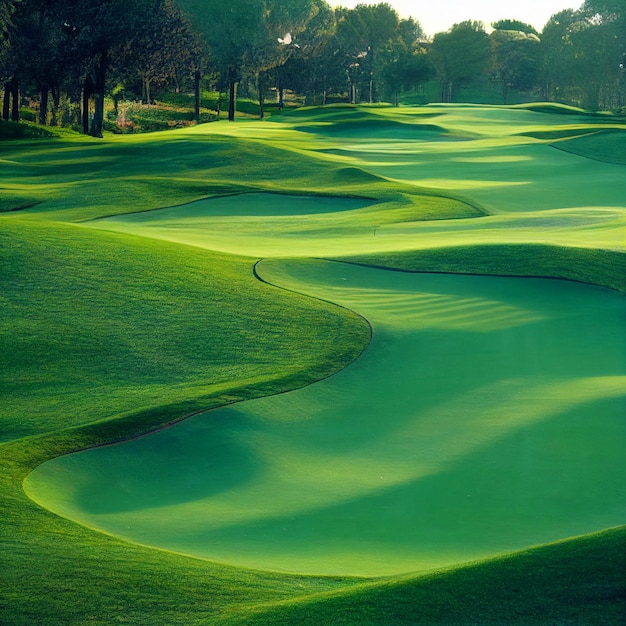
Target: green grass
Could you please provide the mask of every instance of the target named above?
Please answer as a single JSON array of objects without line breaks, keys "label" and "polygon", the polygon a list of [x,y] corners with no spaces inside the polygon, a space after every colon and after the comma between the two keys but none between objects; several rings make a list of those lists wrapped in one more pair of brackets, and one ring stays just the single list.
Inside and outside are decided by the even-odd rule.
[{"label": "green grass", "polygon": [[[342,308],[259,283],[253,275],[254,260],[267,256],[321,256],[412,271],[557,276],[623,290],[623,167],[619,158],[620,119],[602,118],[609,142],[595,141],[599,118],[575,110],[576,120],[550,107],[429,106],[416,108],[342,107],[297,110],[262,122],[243,120],[160,133],[95,140],[65,133],[53,141],[6,142],[0,145],[2,314],[3,376],[0,510],[0,622],[9,624],[400,623],[621,623],[624,609],[623,530],[608,531],[436,573],[367,580],[342,576],[309,576],[297,565],[292,575],[235,567],[148,548],[84,528],[36,506],[24,493],[21,482],[41,463],[68,453],[139,436],[202,410],[221,407],[212,414],[225,445],[214,451],[233,485],[250,466],[229,467],[227,450],[243,453],[227,420],[245,406],[232,403],[297,388],[335,372],[352,360],[369,340],[369,328],[362,318]],[[536,441],[551,440],[559,454],[575,454],[580,441],[597,441],[595,431],[576,438],[595,416],[616,411],[620,362],[613,372],[601,372],[602,385],[561,380],[537,391],[539,412],[546,410],[546,392],[568,401],[577,430],[566,433],[571,445],[561,449],[555,420],[540,421],[529,429]],[[497,320],[522,320],[489,305],[470,316],[472,323],[493,328]],[[571,284],[574,293],[590,293],[586,307],[622,296],[600,289]],[[440,336],[449,338],[460,318],[439,309]],[[289,206],[305,195],[320,199],[314,209],[289,214]],[[177,205],[177,215],[157,212],[113,220],[100,219]],[[278,462],[287,463],[290,448],[266,441]],[[586,363],[567,363],[576,370],[606,363],[597,354]],[[613,327],[600,322],[610,309],[601,305],[593,333]],[[427,122],[443,131],[416,135],[413,127]],[[606,445],[619,452],[622,435],[605,435]],[[484,460],[502,458],[506,451],[490,446]],[[364,204],[339,209],[332,196]],[[151,444],[153,436],[106,451]],[[582,491],[587,498],[610,496],[596,488]],[[182,498],[170,476],[162,474],[174,497]],[[269,279],[270,264],[264,260],[258,272]],[[193,239],[182,243],[176,238],[186,229]],[[480,467],[478,460],[467,465],[468,477]],[[550,283],[548,293],[561,293],[561,283]],[[291,499],[279,490],[275,503]],[[316,295],[333,299],[318,285]],[[155,435],[162,442],[174,429]],[[281,215],[266,215],[279,204]],[[579,526],[564,533],[588,532]],[[520,404],[520,419],[529,414]]]},{"label": "green grass", "polygon": [[621,129],[605,130],[582,136],[573,141],[554,144],[554,147],[561,149],[568,152],[603,162],[622,165],[626,165],[626,127]]},{"label": "green grass", "polygon": [[626,293],[626,253],[614,250],[548,246],[539,244],[515,245],[492,244],[479,246],[459,246],[392,254],[348,257],[349,261],[375,266],[419,272],[444,272],[466,274],[560,278],[608,287]]},{"label": "green grass", "polygon": [[53,133],[36,125],[24,122],[20,123],[2,120],[0,120],[0,140],[34,139],[49,138],[53,137]]},{"label": "green grass", "polygon": [[[315,574],[388,575],[447,566],[620,524],[626,482],[615,470],[622,460],[624,435],[621,396],[626,394],[621,333],[624,297],[610,291],[560,281],[431,275],[391,272],[330,262],[267,259],[256,270],[268,282],[337,303],[366,317],[373,326],[373,338],[366,352],[347,369],[311,387],[203,414],[151,437],[53,460],[32,473],[25,484],[29,496],[61,515],[133,541],[247,567]],[[598,412],[604,417],[596,423],[587,417]]]},{"label": "green grass", "polygon": [[218,624],[300,624],[313,626],[321,623],[382,625],[425,624],[621,624],[626,608],[623,568],[626,561],[624,529],[616,529],[590,536],[553,544],[493,561],[486,561],[447,571],[436,572],[419,577],[409,577],[362,584],[341,592],[322,592],[311,598],[280,602],[251,611],[235,611]]},{"label": "green grass", "polygon": [[[274,301],[267,295],[270,290],[253,279],[250,259],[208,255],[195,249],[87,230],[81,226],[13,220],[4,222],[2,232],[3,315],[9,323],[3,327],[1,364],[4,414],[2,440],[7,440],[117,415],[195,400],[200,408],[204,398],[239,381],[266,385],[273,381],[279,389],[284,378],[309,380],[330,373],[359,354],[368,334],[352,324],[346,312],[336,320],[329,308],[293,295]],[[310,337],[311,355],[292,356],[302,340],[302,328],[288,323],[292,315],[305,320],[308,313],[321,315],[311,327],[317,338]],[[342,335],[344,348],[337,350],[336,337],[321,330],[329,326]],[[241,305],[241,293],[245,293],[246,308]],[[283,325],[273,327],[283,317]]]}]

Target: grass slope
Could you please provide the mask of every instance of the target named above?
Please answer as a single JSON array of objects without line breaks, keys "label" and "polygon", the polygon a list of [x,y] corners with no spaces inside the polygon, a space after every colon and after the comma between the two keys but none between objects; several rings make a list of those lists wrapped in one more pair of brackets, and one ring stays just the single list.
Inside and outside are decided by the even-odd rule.
[{"label": "grass slope", "polygon": [[363,584],[338,592],[327,592],[293,601],[286,601],[242,612],[236,610],[217,623],[232,625],[274,624],[279,625],[357,624],[386,626],[416,624],[524,624],[528,625],[569,624],[602,624],[608,626],[622,624],[626,613],[626,595],[624,590],[626,559],[626,529],[614,529],[593,535],[556,543],[509,556],[412,578],[408,577]]},{"label": "grass slope", "polygon": [[[43,460],[78,449],[131,437],[200,409],[295,387],[335,371],[353,358],[369,339],[369,327],[353,314],[294,294],[279,292],[253,278],[251,261],[93,231],[70,225],[15,220],[3,222],[3,321],[3,374],[11,385],[3,411],[3,435],[16,440],[2,444],[2,601],[0,619],[9,624],[56,623],[201,623],[227,604],[266,599],[315,587],[335,586],[333,580],[301,580],[237,570],[134,547],[85,530],[37,508],[24,494],[20,484],[30,470]],[[114,417],[74,431],[67,427],[99,419]],[[18,439],[23,433],[56,431],[47,436]],[[188,346],[186,355],[173,350],[172,340],[181,348]],[[293,313],[297,314],[302,325],[293,326]],[[163,375],[180,382],[170,387]]]},{"label": "grass slope", "polygon": [[[402,209],[403,202],[419,205],[418,193],[451,196],[464,207],[517,207],[521,196],[507,195],[506,176],[518,170],[524,144],[543,157],[553,138],[520,137],[519,132],[553,132],[566,125],[597,124],[598,119],[536,112],[524,108],[436,106],[406,109],[337,107],[303,110],[267,122],[219,124],[145,136],[98,140],[67,136],[47,141],[5,142],[0,145],[2,264],[2,326],[12,398],[1,425],[7,437],[36,431],[44,433],[6,442],[0,446],[0,622],[10,624],[201,624],[233,619],[237,623],[342,623],[428,623],[453,617],[460,622],[503,621],[541,623],[539,608],[550,623],[610,623],[622,608],[624,576],[621,533],[596,535],[503,561],[484,562],[479,568],[448,572],[442,594],[404,579],[359,588],[355,596],[342,595],[359,580],[282,575],[232,568],[132,545],[80,527],[37,507],[22,491],[22,481],[34,467],[48,459],[96,445],[131,438],[198,410],[297,386],[339,367],[357,347],[344,331],[363,337],[363,323],[349,314],[278,292],[264,291],[253,281],[251,262],[233,257],[74,226],[69,223],[188,202],[202,197],[243,192],[318,193],[375,199]],[[232,312],[238,330],[242,318],[256,317],[259,307],[273,307],[272,331],[286,330],[287,338],[271,357],[284,364],[311,346],[321,349],[296,370],[270,367],[262,354],[267,344],[245,343],[255,367],[229,356],[238,345],[220,311]],[[294,126],[374,115],[399,124],[428,122],[446,131],[425,141],[414,133],[404,142],[397,124],[386,124],[398,137],[383,151],[384,124],[368,137],[367,125],[345,126],[340,140],[326,134],[296,131]],[[526,209],[548,192],[553,205],[559,189],[569,198],[583,198],[561,175],[577,156],[552,157],[553,167],[522,170],[518,177],[541,176],[554,183],[525,198]],[[184,327],[188,360],[175,362],[159,329],[171,314]],[[407,149],[420,176],[394,181],[380,164],[391,148],[399,159]],[[601,198],[610,202],[621,171],[599,164],[574,175],[597,179]],[[177,387],[167,387],[158,367],[149,364],[163,352],[165,370],[183,369]],[[597,159],[602,145],[589,146],[578,133],[558,143],[580,142],[575,150]],[[133,321],[149,320],[154,333],[144,333],[115,312],[121,300]],[[473,169],[464,159],[478,157],[484,165],[495,158],[507,166],[500,170]],[[493,254],[480,271],[507,271],[514,259],[501,264]],[[454,183],[443,189],[434,170],[447,160],[444,177]],[[448,255],[434,253],[430,269],[442,269]],[[221,350],[226,358],[219,364],[210,360],[209,345]],[[81,410],[96,398],[101,411],[97,416]],[[190,320],[177,308],[180,298],[191,307]],[[414,270],[414,258],[388,261]],[[340,593],[330,604],[317,594],[330,591]],[[469,258],[462,251],[452,269],[456,272]],[[274,605],[308,595],[303,605]],[[294,311],[306,315],[293,333]],[[96,351],[94,343],[111,340],[106,350]],[[206,328],[216,329],[203,347],[197,333],[207,340]],[[95,321],[106,318],[116,322],[103,329]],[[437,214],[435,201],[425,218]],[[600,272],[593,270],[588,279],[595,282]],[[140,287],[145,279],[155,294]],[[615,121],[602,119],[607,130]],[[136,369],[140,356],[146,369]]]},{"label": "grass slope", "polygon": [[[294,295],[272,296],[273,289],[253,279],[251,259],[209,255],[196,249],[95,231],[72,225],[12,220],[5,222],[0,233],[2,273],[5,284],[2,292],[3,326],[0,378],[3,389],[2,439],[6,440],[170,404],[185,403],[192,410],[194,399],[201,408],[203,398],[242,381],[281,390],[287,377],[293,385],[300,375],[303,383],[326,375],[352,360],[366,344],[369,330],[364,322],[346,312],[338,316],[325,305]],[[294,315],[304,323],[309,314],[316,317],[306,327],[289,323]],[[311,333],[306,341],[312,354],[296,350],[303,343],[303,333]]]},{"label": "grass slope", "polygon": [[352,262],[407,271],[432,272],[445,272],[467,274],[561,278],[608,287],[626,293],[626,253],[613,250],[547,246],[538,244],[493,244],[460,246],[381,255],[368,255],[345,257]]}]

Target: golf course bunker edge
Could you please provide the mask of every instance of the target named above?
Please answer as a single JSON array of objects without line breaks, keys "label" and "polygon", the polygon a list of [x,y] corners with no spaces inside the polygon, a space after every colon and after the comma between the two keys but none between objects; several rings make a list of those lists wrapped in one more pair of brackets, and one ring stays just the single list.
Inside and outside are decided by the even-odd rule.
[{"label": "golf course bunker edge", "polygon": [[386,575],[444,567],[514,551],[623,524],[626,478],[620,470],[626,448],[626,425],[623,418],[626,389],[625,341],[621,332],[626,305],[623,296],[606,289],[559,280],[403,273],[327,261],[270,259],[259,264],[259,274],[265,281],[339,304],[365,316],[374,328],[373,341],[358,360],[334,376],[299,390],[209,411],[146,437],[53,459],[36,468],[23,483],[27,494],[38,504],[68,519],[129,541],[250,568],[314,574]]}]

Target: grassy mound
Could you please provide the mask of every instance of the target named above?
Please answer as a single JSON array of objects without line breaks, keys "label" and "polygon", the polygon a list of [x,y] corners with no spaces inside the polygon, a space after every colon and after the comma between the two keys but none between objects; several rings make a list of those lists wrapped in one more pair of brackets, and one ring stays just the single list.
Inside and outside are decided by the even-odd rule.
[{"label": "grassy mound", "polygon": [[604,286],[626,293],[626,253],[612,250],[548,246],[542,245],[495,245],[449,247],[383,255],[370,255],[347,257],[347,260],[372,266],[423,272],[444,272],[469,274],[560,278]]},{"label": "grassy mound", "polygon": [[[275,299],[252,276],[251,261],[207,254],[195,249],[94,231],[75,226],[7,220],[0,233],[4,279],[4,313],[11,322],[3,328],[2,375],[3,398],[2,417],[4,440],[71,426],[119,414],[171,404],[188,403],[186,412],[202,406],[202,399],[238,380],[281,389],[286,376],[293,385],[300,374],[303,382],[328,374],[360,353],[368,333],[346,313],[335,320],[329,308],[293,295]],[[307,342],[312,352],[296,359],[292,357],[305,329],[287,323],[293,314],[304,320],[309,313],[322,315],[309,329],[318,329]],[[344,335],[340,351],[334,331]],[[279,332],[276,327],[282,317],[287,325]],[[334,332],[321,331],[328,326]]]},{"label": "grassy mound", "polygon": [[574,154],[602,162],[622,165],[626,165],[626,129],[612,129],[591,133],[583,134],[570,141],[553,144],[554,147],[569,153]]},{"label": "grassy mound", "polygon": [[55,136],[52,132],[44,128],[25,122],[18,123],[4,120],[0,120],[0,140],[34,139],[51,138]]},{"label": "grassy mound", "polygon": [[352,120],[341,120],[329,122],[328,117],[325,122],[294,126],[296,131],[340,137],[357,137],[364,138],[381,137],[389,139],[406,140],[425,139],[430,138],[434,135],[441,135],[447,132],[445,128],[434,124],[414,123],[406,123],[382,119],[372,116],[368,118],[360,118]]},{"label": "grassy mound", "polygon": [[568,105],[557,103],[550,103],[545,102],[541,103],[531,103],[516,105],[512,105],[511,108],[528,110],[535,112],[562,115],[589,115],[590,112],[580,108]]},{"label": "grassy mound", "polygon": [[[438,572],[416,578],[394,579],[355,586],[346,591],[321,593],[311,598],[274,604],[239,616],[237,612],[218,622],[222,624],[274,624],[278,625],[357,624],[379,625],[424,624],[545,624],[590,623],[616,626],[623,623],[626,606],[624,587],[626,580],[626,529],[616,529],[555,544],[449,571]],[[555,572],[563,573],[556,578]]]}]

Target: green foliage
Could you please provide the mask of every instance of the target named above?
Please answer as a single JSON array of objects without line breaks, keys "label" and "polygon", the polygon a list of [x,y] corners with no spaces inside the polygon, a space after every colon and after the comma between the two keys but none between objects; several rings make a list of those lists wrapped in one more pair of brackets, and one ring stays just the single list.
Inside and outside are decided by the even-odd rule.
[{"label": "green foliage", "polygon": [[535,28],[531,25],[514,19],[504,19],[492,23],[492,27],[494,30],[515,31],[538,36],[539,34]]},{"label": "green foliage", "polygon": [[431,50],[432,59],[442,91],[442,102],[451,102],[454,98],[454,91],[459,87],[470,83],[483,75],[487,67],[490,54],[489,38],[480,22],[466,21],[455,25],[445,33],[438,33],[433,40]]},{"label": "green foliage", "polygon": [[503,104],[507,104],[508,92],[510,88],[528,92],[536,84],[540,61],[540,41],[536,34],[513,30],[502,30],[495,29],[491,35],[492,49],[492,70],[494,79],[501,84]]}]

